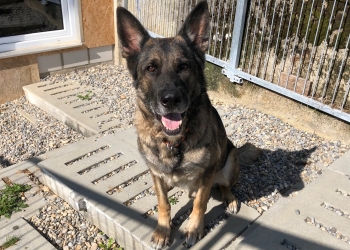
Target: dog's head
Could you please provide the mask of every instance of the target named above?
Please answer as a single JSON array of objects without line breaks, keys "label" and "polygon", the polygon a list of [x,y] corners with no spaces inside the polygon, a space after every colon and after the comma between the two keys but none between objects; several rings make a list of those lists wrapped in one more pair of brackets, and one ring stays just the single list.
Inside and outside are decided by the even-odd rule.
[{"label": "dog's head", "polygon": [[205,60],[205,52],[208,48],[208,37],[209,15],[207,2],[203,1],[198,4],[191,12],[186,19],[182,27],[176,36],[172,38],[151,38],[147,31],[137,19],[128,11],[122,7],[118,7],[117,12],[117,26],[118,34],[122,48],[122,55],[126,58],[127,62],[128,68],[133,78],[138,98],[159,123],[163,131],[169,136],[173,136],[182,133],[186,128],[186,124],[187,120],[186,115],[190,107],[201,94],[206,91],[206,85],[203,72]]}]

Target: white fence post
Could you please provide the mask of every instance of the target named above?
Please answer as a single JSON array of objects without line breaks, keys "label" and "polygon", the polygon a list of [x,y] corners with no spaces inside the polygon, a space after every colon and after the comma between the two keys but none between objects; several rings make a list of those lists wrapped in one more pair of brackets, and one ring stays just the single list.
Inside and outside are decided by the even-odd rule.
[{"label": "white fence post", "polygon": [[239,64],[240,56],[241,51],[245,25],[246,14],[247,10],[248,0],[237,0],[236,11],[235,15],[234,26],[232,36],[232,41],[231,45],[229,61],[227,65],[222,71],[222,73],[229,77],[232,82],[242,83],[243,80],[235,74],[235,70],[237,70]]}]

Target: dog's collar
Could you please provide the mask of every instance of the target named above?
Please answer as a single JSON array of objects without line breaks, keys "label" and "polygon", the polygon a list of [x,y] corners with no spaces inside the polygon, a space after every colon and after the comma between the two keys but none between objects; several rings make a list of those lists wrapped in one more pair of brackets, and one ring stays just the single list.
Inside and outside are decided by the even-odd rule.
[{"label": "dog's collar", "polygon": [[[175,148],[179,147],[184,140],[185,140],[186,136],[184,136],[186,135],[182,136],[180,140],[177,141],[172,143],[168,141],[164,138],[163,141],[163,143],[165,143],[168,149],[171,150],[174,148]],[[185,132],[186,134],[189,130],[189,129],[188,127]]]}]

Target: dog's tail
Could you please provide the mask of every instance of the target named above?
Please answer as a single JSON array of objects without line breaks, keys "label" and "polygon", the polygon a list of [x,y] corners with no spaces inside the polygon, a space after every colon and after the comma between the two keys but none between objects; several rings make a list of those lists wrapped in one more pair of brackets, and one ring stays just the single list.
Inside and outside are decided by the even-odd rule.
[{"label": "dog's tail", "polygon": [[243,147],[237,148],[238,153],[238,157],[240,165],[245,166],[247,166],[253,164],[260,156],[262,152],[259,148],[250,143],[247,143],[242,146]]}]

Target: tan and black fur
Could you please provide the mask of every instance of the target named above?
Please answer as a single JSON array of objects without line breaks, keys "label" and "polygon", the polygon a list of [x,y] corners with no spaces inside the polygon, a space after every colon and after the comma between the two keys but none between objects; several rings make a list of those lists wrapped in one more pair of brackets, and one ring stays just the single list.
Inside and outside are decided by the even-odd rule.
[{"label": "tan and black fur", "polygon": [[151,38],[145,29],[135,17],[124,8],[119,7],[117,11],[118,33],[124,56],[127,60],[128,68],[133,78],[137,97],[135,123],[137,129],[139,150],[143,156],[150,170],[154,183],[154,187],[158,200],[158,224],[152,237],[153,248],[160,249],[171,243],[170,235],[171,229],[170,206],[167,194],[170,188],[176,186],[187,187],[190,197],[194,198],[193,209],[185,231],[187,245],[191,246],[203,236],[204,224],[203,220],[211,188],[214,184],[218,184],[222,194],[223,201],[230,211],[237,212],[238,206],[238,201],[230,190],[230,186],[234,185],[238,179],[240,168],[240,163],[249,164],[258,158],[260,151],[251,144],[247,144],[237,149],[227,137],[223,124],[216,110],[211,104],[206,91],[206,82],[204,76],[205,52],[208,48],[209,13],[207,4],[204,0],[198,4],[189,15],[177,36],[170,38]]}]

